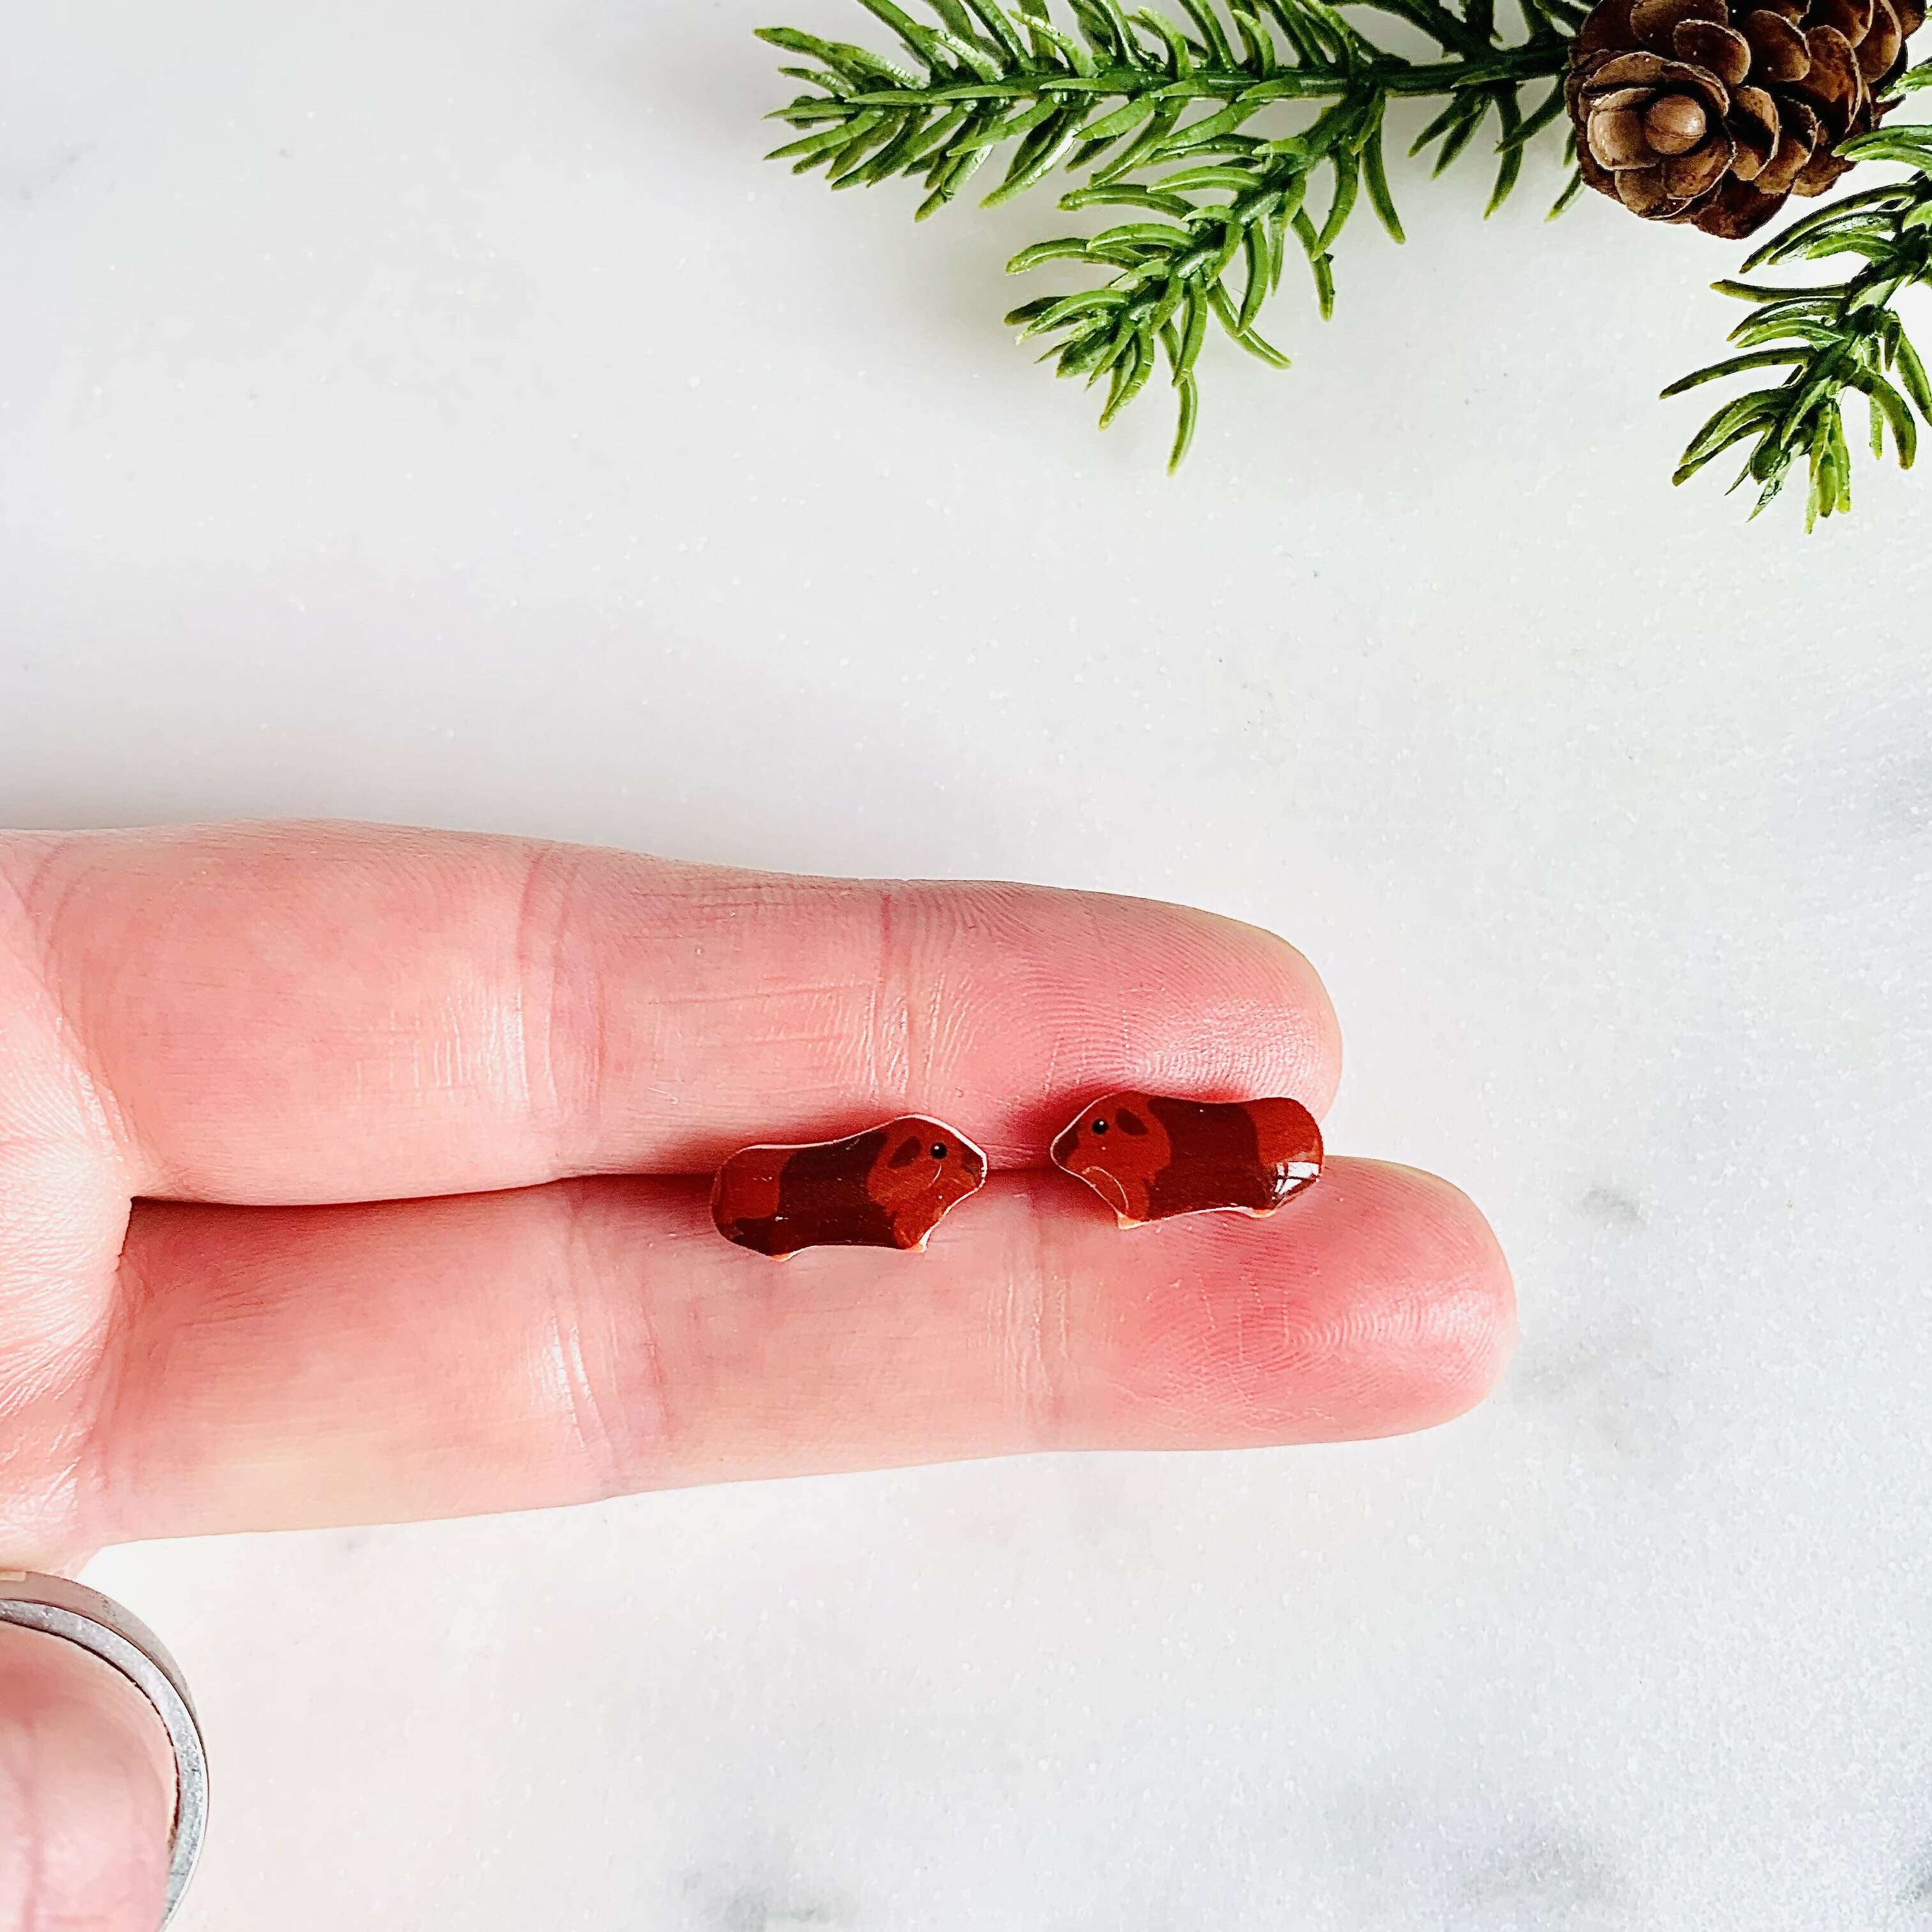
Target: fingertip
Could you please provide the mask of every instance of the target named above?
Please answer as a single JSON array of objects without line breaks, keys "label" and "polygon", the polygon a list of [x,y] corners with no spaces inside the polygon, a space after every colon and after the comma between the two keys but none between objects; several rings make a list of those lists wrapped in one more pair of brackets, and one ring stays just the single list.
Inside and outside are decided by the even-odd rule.
[{"label": "fingertip", "polygon": [[172,1764],[159,1722],[134,1688],[106,1664],[56,1636],[0,1626],[0,1790],[8,1802],[0,1840],[0,1924],[76,1932],[134,1932],[158,1922],[166,1881],[167,1832],[174,1803]]},{"label": "fingertip", "polygon": [[[1204,1037],[1218,1034],[1244,1043],[1255,1056],[1245,1072],[1260,1074],[1268,1090],[1299,1100],[1319,1118],[1331,1106],[1342,1076],[1342,1039],[1338,1016],[1321,975],[1307,956],[1280,935],[1266,928],[1227,915],[1186,906],[1161,904],[1156,912],[1176,932],[1189,932],[1196,942],[1199,962],[1190,978]],[[1225,1098],[1259,1097],[1252,1078],[1245,1087],[1237,1079]]]},{"label": "fingertip", "polygon": [[1370,1432],[1392,1433],[1432,1426],[1454,1419],[1480,1405],[1501,1381],[1513,1350],[1517,1328],[1513,1274],[1493,1229],[1473,1199],[1453,1184],[1425,1170],[1377,1162],[1379,1182],[1400,1204],[1412,1234],[1403,1298],[1409,1318],[1408,1346],[1388,1357],[1386,1397],[1394,1427]]},{"label": "fingertip", "polygon": [[1514,1292],[1508,1267],[1486,1220],[1461,1190],[1430,1174],[1384,1163],[1348,1160],[1330,1161],[1317,1187],[1264,1222],[1212,1214],[1159,1222],[1121,1237],[1110,1254],[1086,1220],[1066,1225],[1088,1284],[1079,1292],[1094,1348],[1082,1420],[1092,1444],[1233,1447],[1382,1437],[1432,1426],[1470,1409],[1492,1388],[1507,1361],[1514,1330]]},{"label": "fingertip", "polygon": [[[1341,1038],[1333,1004],[1309,959],[1271,932],[1217,914],[1159,900],[1019,886],[923,884],[894,889],[894,929],[925,936],[914,951],[925,962],[916,1010],[949,1012],[944,1063],[921,1050],[927,1072],[908,1103],[958,1120],[985,1146],[996,1169],[1039,1168],[1052,1141],[1093,1096],[1123,1088],[1222,1100],[1291,1096],[1318,1115],[1329,1106],[1340,1077]],[[960,1004],[959,990],[974,983],[982,996]]]},{"label": "fingertip", "polygon": [[1304,1072],[1291,1097],[1298,1100],[1319,1119],[1325,1116],[1338,1091],[1342,1070],[1343,1046],[1340,1018],[1322,978],[1309,958],[1285,939],[1264,928],[1244,925],[1240,927],[1258,957],[1268,960],[1280,984],[1276,1001],[1286,1020],[1298,1033]]}]

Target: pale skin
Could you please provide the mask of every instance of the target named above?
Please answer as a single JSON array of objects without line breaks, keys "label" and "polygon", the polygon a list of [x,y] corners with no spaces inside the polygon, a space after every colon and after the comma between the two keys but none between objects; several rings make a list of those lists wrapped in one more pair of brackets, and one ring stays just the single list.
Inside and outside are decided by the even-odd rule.
[{"label": "pale skin", "polygon": [[[718,870],[576,847],[366,826],[262,825],[0,840],[0,1566],[68,1571],[116,1541],[547,1507],[676,1485],[1056,1450],[1235,1448],[1385,1436],[1438,1424],[1477,1402],[1498,1375],[1514,1330],[1509,1274],[1482,1216],[1448,1183],[1410,1168],[1334,1156],[1318,1186],[1270,1220],[1206,1214],[1123,1234],[1101,1201],[1046,1165],[1047,1144],[1088,1096],[1120,1088],[1219,1097],[1288,1094],[1322,1113],[1340,1070],[1337,1024],[1313,968],[1271,934],[1181,908],[1012,886],[833,881]],[[1,1632],[0,1932],[152,1932],[158,1918],[170,1775],[158,1737],[110,1672],[50,1638]],[[720,1239],[706,1208],[709,1174],[749,1142],[820,1140],[914,1112],[950,1121],[987,1150],[992,1178],[935,1231],[926,1253],[819,1249],[778,1265]]]}]

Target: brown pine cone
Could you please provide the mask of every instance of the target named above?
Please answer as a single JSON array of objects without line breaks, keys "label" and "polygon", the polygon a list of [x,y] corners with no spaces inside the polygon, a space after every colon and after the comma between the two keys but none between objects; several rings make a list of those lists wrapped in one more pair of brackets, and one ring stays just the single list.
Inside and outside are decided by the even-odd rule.
[{"label": "brown pine cone", "polygon": [[1735,21],[1726,0],[1602,0],[1584,22],[1573,46],[1566,90],[1585,182],[1647,219],[1690,223],[1710,233],[1736,239],[1762,226],[1793,194],[1819,195],[1851,165],[1835,158],[1838,143],[1870,129],[1896,102],[1880,98],[1905,66],[1905,40],[1923,22],[1926,0],[1759,0]]}]

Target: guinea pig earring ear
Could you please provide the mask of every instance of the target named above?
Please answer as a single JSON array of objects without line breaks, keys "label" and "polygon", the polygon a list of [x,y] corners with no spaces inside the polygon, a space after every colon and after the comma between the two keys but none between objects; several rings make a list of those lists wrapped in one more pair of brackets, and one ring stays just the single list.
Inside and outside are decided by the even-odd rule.
[{"label": "guinea pig earring ear", "polygon": [[1084,1181],[1112,1206],[1122,1228],[1197,1211],[1234,1210],[1259,1218],[1271,1214],[1318,1178],[1324,1155],[1319,1127],[1306,1109],[1293,1100],[1270,1097],[1238,1102],[1209,1102],[1123,1090],[1094,1100],[1051,1144],[1054,1164]]},{"label": "guinea pig earring ear", "polygon": [[864,1246],[919,1251],[950,1209],[983,1186],[988,1168],[984,1151],[945,1122],[911,1114],[841,1139],[806,1144],[760,1144],[733,1154],[716,1172],[711,1198],[712,1216],[720,1233],[737,1244],[780,1260],[813,1246]]}]

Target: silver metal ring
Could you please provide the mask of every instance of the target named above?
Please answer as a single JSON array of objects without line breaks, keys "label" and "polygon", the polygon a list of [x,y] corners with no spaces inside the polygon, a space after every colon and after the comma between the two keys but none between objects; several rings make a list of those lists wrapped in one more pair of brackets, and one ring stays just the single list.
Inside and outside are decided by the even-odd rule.
[{"label": "silver metal ring", "polygon": [[61,1637],[88,1651],[120,1672],[142,1694],[160,1718],[172,1747],[176,1766],[176,1798],[163,1928],[172,1922],[194,1869],[205,1835],[208,1798],[207,1766],[203,1742],[191,1700],[179,1669],[154,1635],[118,1603],[86,1586],[50,1575],[0,1570],[0,1622]]}]

